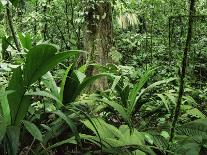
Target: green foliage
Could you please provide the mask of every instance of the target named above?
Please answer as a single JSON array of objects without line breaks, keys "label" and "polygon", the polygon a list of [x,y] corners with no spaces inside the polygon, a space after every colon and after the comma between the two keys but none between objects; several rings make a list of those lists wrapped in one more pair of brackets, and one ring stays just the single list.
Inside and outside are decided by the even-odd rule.
[{"label": "green foliage", "polygon": [[36,139],[40,141],[43,141],[43,137],[41,132],[36,125],[28,121],[24,120],[22,121],[25,127],[28,131],[28,133],[29,131],[31,135]]},{"label": "green foliage", "polygon": [[61,118],[68,124],[75,136],[77,141],[80,142],[80,137],[77,129],[75,125],[71,119],[71,118],[66,116],[65,114],[60,111],[54,111],[56,112],[52,112],[57,115]]},{"label": "green foliage", "polygon": [[31,34],[25,34],[19,33],[18,37],[19,35],[19,39],[22,45],[22,47],[26,49],[26,50],[30,50],[32,47],[32,41],[30,35]]},{"label": "green foliage", "polygon": [[[40,78],[48,71],[60,62],[65,59],[69,57],[77,54],[77,52],[75,51],[56,54],[57,50],[53,45],[44,45],[39,45],[34,47],[28,52],[25,64],[22,71],[21,66],[13,70],[13,74],[8,86],[7,90],[12,92],[8,94],[8,100],[9,108],[4,106],[8,105],[7,104],[7,99],[2,97],[1,96],[2,122],[1,140],[3,136],[5,131],[5,126],[4,121],[8,120],[6,125],[11,125],[18,128],[19,124],[21,123],[25,116],[28,111],[28,109],[32,102],[31,100],[31,96],[26,95],[26,93],[29,89],[30,85],[37,81]],[[9,154],[16,154],[18,146],[19,146],[18,142],[19,132],[12,131],[7,129],[8,139],[10,141],[14,141],[10,139],[15,139],[13,144],[8,144],[7,149]],[[42,141],[42,135],[38,128],[33,124],[27,121],[23,121],[24,124],[27,130],[33,135],[35,139]],[[10,109],[11,123],[10,122],[8,113],[8,109]]]},{"label": "green foliage", "polygon": [[[181,110],[175,128],[175,136],[169,143],[170,135],[170,127],[178,96],[179,81],[182,55],[187,32],[188,14],[186,1],[140,0],[112,0],[108,1],[96,0],[18,0],[0,0],[0,50],[1,54],[0,65],[0,154],[5,155],[28,154],[135,154],[164,155],[168,154],[183,155],[198,155],[207,153],[207,104],[206,43],[206,14],[207,3],[203,0],[197,1],[196,14],[190,51],[188,57],[188,65],[181,105]],[[100,60],[103,64],[96,63],[88,64],[88,56],[92,56],[95,60],[99,61],[99,55],[93,49],[103,51],[111,47],[110,52],[101,53],[108,61]],[[109,16],[113,30],[113,38],[104,27],[109,23],[102,23],[102,29],[99,22]],[[103,77],[107,85],[105,90],[100,90],[95,86],[102,83]],[[12,16],[9,23],[6,10],[8,6]],[[20,50],[16,48],[14,36],[16,36],[20,45]],[[103,9],[113,10],[111,15],[105,12],[99,16]],[[11,32],[11,22],[16,32]],[[104,44],[105,39],[109,39],[111,43]],[[92,49],[86,48],[88,44]],[[91,35],[88,29],[92,29]],[[106,8],[101,8],[102,4]],[[90,51],[82,52],[86,49]]]},{"label": "green foliage", "polygon": [[[138,132],[135,128],[131,134],[129,127],[125,125],[123,125],[118,128],[114,127],[114,126],[107,123],[103,120],[100,118],[95,118],[90,121],[89,120],[83,121],[84,125],[94,132],[96,136],[91,136],[83,134],[81,134],[81,138],[91,141],[99,146],[102,146],[104,152],[113,152],[120,151],[120,153],[127,152],[127,147],[125,151],[123,146],[129,146],[128,150],[129,149],[131,148],[129,147],[135,145],[135,149],[136,147],[138,148],[133,151],[133,153],[138,154],[145,154],[144,152],[152,154],[154,154],[152,150],[150,150],[147,146],[143,146],[145,142],[143,133]],[[100,137],[100,142],[99,140]]]},{"label": "green foliage", "polygon": [[117,111],[129,126],[131,129],[133,125],[132,123],[132,119],[134,116],[135,110],[138,111],[139,111],[142,105],[141,102],[139,106],[139,101],[144,94],[145,94],[157,86],[170,82],[176,79],[177,78],[172,78],[159,81],[155,82],[148,86],[149,87],[143,88],[143,87],[146,83],[148,79],[152,76],[155,70],[156,69],[151,69],[147,71],[146,71],[139,81],[130,89],[130,87],[126,85],[127,86],[123,86],[123,81],[120,80],[118,84],[117,82],[116,89],[118,92],[121,101],[117,102],[107,100],[103,100],[103,102],[104,102],[110,106],[114,108],[113,109]]}]

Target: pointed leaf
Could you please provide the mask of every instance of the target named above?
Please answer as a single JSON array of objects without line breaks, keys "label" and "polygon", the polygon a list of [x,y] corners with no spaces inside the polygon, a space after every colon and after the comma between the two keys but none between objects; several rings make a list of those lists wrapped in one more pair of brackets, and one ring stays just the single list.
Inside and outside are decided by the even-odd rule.
[{"label": "pointed leaf", "polygon": [[16,125],[19,123],[20,123],[21,119],[23,119],[26,114],[28,108],[31,103],[30,100],[30,98],[24,96],[25,91],[26,93],[26,87],[25,89],[22,76],[22,72],[21,67],[17,67],[19,68],[13,69],[13,74],[11,79],[9,83],[8,90],[14,91],[13,93],[8,95],[8,100],[10,109],[11,117],[11,124]]},{"label": "pointed leaf", "polygon": [[26,62],[24,66],[24,71],[23,69],[24,75],[24,82],[27,87],[36,81],[42,76],[46,73],[56,65],[65,59],[71,56],[78,54],[78,51],[74,51],[64,52],[56,54],[57,50],[57,49],[55,46],[45,44],[39,45],[38,45],[31,49],[27,55]]},{"label": "pointed leaf", "polygon": [[19,142],[20,134],[20,127],[16,126],[10,126],[7,128],[6,143],[6,148],[8,155],[17,155],[20,144]]},{"label": "pointed leaf", "polygon": [[129,114],[130,112],[131,114],[134,109],[136,102],[135,103],[136,99],[138,93],[144,85],[148,80],[154,73],[155,69],[149,69],[151,70],[147,70],[141,78],[137,84],[135,84],[135,85],[131,91],[130,91],[128,99],[129,101],[128,110]]},{"label": "pointed leaf", "polygon": [[41,132],[35,124],[31,122],[24,120],[22,121],[25,127],[32,136],[36,139],[40,141],[43,141],[43,137]]}]

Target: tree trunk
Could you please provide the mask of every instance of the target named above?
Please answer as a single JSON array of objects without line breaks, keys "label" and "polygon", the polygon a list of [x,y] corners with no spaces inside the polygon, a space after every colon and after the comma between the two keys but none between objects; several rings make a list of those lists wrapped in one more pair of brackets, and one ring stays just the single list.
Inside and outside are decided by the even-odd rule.
[{"label": "tree trunk", "polygon": [[[112,43],[112,10],[111,3],[108,1],[99,1],[95,2],[90,2],[87,6],[85,11],[85,15],[86,27],[84,39],[84,49],[88,52],[88,56],[87,63],[98,63],[102,65],[106,65],[109,61],[109,54]],[[107,86],[107,80],[104,78],[95,83],[95,88],[97,89],[105,89]],[[91,68],[87,71],[88,75],[93,75],[97,73],[97,69]]]}]

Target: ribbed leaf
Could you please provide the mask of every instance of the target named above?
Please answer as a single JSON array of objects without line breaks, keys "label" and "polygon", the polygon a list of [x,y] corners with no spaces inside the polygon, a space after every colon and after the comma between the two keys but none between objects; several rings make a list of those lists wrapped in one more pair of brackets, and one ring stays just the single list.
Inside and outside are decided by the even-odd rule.
[{"label": "ribbed leaf", "polygon": [[4,117],[0,114],[0,144],[5,135],[7,126],[7,122],[6,122]]},{"label": "ribbed leaf", "polygon": [[22,121],[25,127],[32,136],[36,139],[40,141],[43,141],[43,137],[41,132],[36,125],[31,122],[24,120]]},{"label": "ribbed leaf", "polygon": [[[100,118],[92,118],[91,120],[92,122],[91,122],[88,120],[86,120],[82,121],[84,125],[96,134],[97,137],[98,135],[99,134],[101,138],[114,138],[118,136],[121,136],[121,132],[115,127],[114,126],[107,123],[102,119]],[[93,124],[91,123],[93,122]]]},{"label": "ribbed leaf", "polygon": [[176,133],[179,135],[185,135],[193,137],[198,137],[207,138],[207,119],[198,119],[198,120],[187,123],[181,126],[178,126],[176,129]]},{"label": "ribbed leaf", "polygon": [[169,113],[170,113],[169,105],[168,101],[164,95],[162,94],[157,94],[157,96],[159,96],[164,104]]},{"label": "ribbed leaf", "polygon": [[79,94],[80,96],[81,91],[82,91],[88,86],[89,86],[95,81],[103,77],[107,76],[108,77],[112,77],[113,75],[114,74],[102,73],[104,74],[93,75],[95,76],[87,77],[85,78],[82,83],[81,82],[78,88],[78,90],[77,88],[74,95],[75,99]]}]

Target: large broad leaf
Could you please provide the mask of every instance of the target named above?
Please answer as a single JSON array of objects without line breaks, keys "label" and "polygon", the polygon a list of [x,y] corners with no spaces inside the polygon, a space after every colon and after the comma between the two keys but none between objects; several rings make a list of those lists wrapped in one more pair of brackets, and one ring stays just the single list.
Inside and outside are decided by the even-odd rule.
[{"label": "large broad leaf", "polygon": [[43,137],[41,132],[36,125],[28,121],[24,120],[25,121],[22,121],[25,127],[32,136],[36,139],[40,141],[43,141]]},{"label": "large broad leaf", "polygon": [[6,148],[7,148],[6,150],[8,151],[8,155],[17,155],[19,146],[20,145],[19,142],[20,132],[20,128],[16,126],[10,126],[7,128],[6,143]]},{"label": "large broad leaf", "polygon": [[118,83],[115,88],[116,88],[116,90],[118,93],[120,97],[122,105],[125,107],[127,107],[129,94],[130,90],[130,89],[129,85],[127,85],[125,86],[122,78]]},{"label": "large broad leaf", "polygon": [[90,77],[86,77],[86,75],[79,71],[75,70],[73,70],[73,66],[69,66],[69,67],[66,71],[64,77],[62,81],[61,87],[60,96],[63,102],[63,104],[70,103],[74,101],[86,87],[91,85],[92,83],[98,79],[99,79],[105,76],[109,76],[110,77],[114,75],[106,73],[95,75]]},{"label": "large broad leaf", "polygon": [[193,121],[177,127],[176,128],[177,140],[180,136],[180,140],[178,140],[177,145],[175,152],[178,154],[184,154],[195,155],[199,155],[200,153],[201,147],[206,148],[207,134],[207,119],[199,119],[194,121]]},{"label": "large broad leaf", "polygon": [[91,121],[87,120],[82,121],[83,124],[92,131],[96,134],[97,137],[98,135],[99,134],[101,138],[114,138],[121,136],[121,134],[118,129],[114,126],[107,123],[102,119],[100,118],[91,118]]},{"label": "large broad leaf", "polygon": [[25,89],[24,84],[22,76],[22,72],[21,67],[19,67],[13,70],[13,74],[11,79],[9,83],[9,85],[7,89],[10,90],[14,91],[13,93],[8,95],[8,100],[10,109],[11,117],[11,124],[16,125],[20,123],[21,119],[23,119],[26,114],[28,108],[31,103],[30,101],[30,97],[24,95],[26,91],[26,87]]},{"label": "large broad leaf", "polygon": [[26,62],[24,66],[23,75],[24,73],[24,80],[25,86],[29,86],[30,85],[36,81],[42,76],[46,73],[56,65],[63,60],[71,56],[77,55],[78,51],[74,51],[64,52],[56,54],[57,50],[57,49],[55,46],[44,44],[41,45],[38,45],[31,49],[27,55]]},{"label": "large broad leaf", "polygon": [[143,134],[134,129],[132,133],[131,130],[127,125],[123,125],[119,127],[119,129],[112,125],[105,122],[103,119],[99,118],[92,118],[91,121],[87,120],[82,121],[86,127],[93,131],[96,135],[97,136],[93,136],[81,134],[81,138],[88,140],[97,145],[100,146],[99,141],[98,134],[99,134],[102,140],[101,142],[104,146],[103,151],[106,152],[112,152],[116,154],[119,149],[121,155],[125,149],[126,152],[127,148],[129,150],[132,148],[134,148],[132,152],[136,154],[144,155],[145,153],[144,152],[155,155],[154,154],[154,153],[149,147],[145,145],[144,136]]},{"label": "large broad leaf", "polygon": [[[67,93],[63,91],[65,91],[66,83],[67,80],[70,80],[68,78],[71,76],[74,65],[72,64],[66,69],[68,70],[66,70],[61,82],[60,95],[59,93],[60,99],[63,103],[65,103],[67,99],[64,99],[64,92],[66,95]],[[67,84],[68,86],[69,88],[69,84]]]},{"label": "large broad leaf", "polygon": [[36,81],[49,70],[61,61],[70,56],[76,55],[79,51],[73,51],[56,54],[57,50],[54,46],[50,45],[46,45],[44,44],[42,45],[38,45],[31,49],[27,55],[26,63],[25,63],[23,72],[22,73],[21,67],[19,67],[15,69],[11,80],[9,83],[8,90],[14,90],[14,93],[10,94],[8,97],[9,104],[11,112],[11,121],[13,125],[18,125],[21,121],[25,116],[29,106],[31,103],[31,97],[29,96],[25,96],[25,94],[29,86]]},{"label": "large broad leaf", "polygon": [[80,82],[78,76],[74,71],[73,68],[72,70],[73,66],[71,66],[66,70],[65,75],[62,81],[60,95],[62,99],[63,104],[69,103],[74,101],[75,100],[75,96],[74,95],[78,88],[80,84]]},{"label": "large broad leaf", "polygon": [[198,142],[197,144],[197,140],[195,140],[189,137],[185,137],[183,138],[182,139],[182,140],[177,142],[177,146],[175,150],[175,154],[184,155],[200,155],[201,146]]},{"label": "large broad leaf", "polygon": [[1,90],[0,91],[0,144],[2,140],[3,139],[6,132],[6,129],[9,124],[10,126],[11,120],[11,118],[9,106],[8,102],[7,95],[12,93],[14,91],[6,91],[3,89]]}]

